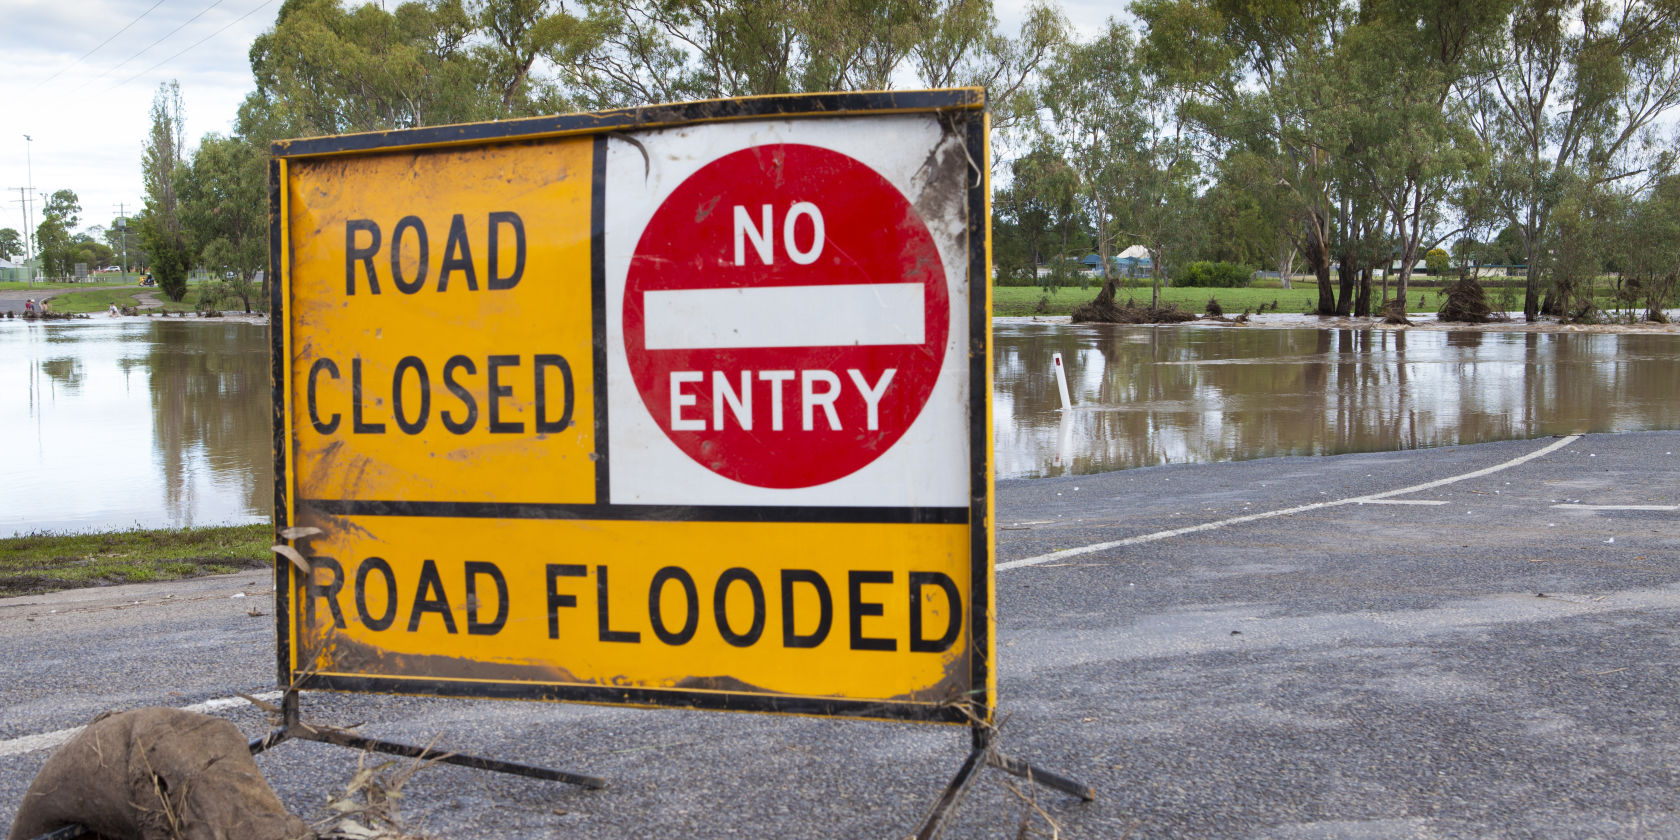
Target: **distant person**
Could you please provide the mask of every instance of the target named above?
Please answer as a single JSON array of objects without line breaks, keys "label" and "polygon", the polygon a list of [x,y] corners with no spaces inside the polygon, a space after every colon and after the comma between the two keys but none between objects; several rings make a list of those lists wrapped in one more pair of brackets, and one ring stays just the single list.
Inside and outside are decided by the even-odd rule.
[{"label": "distant person", "polygon": [[116,304],[114,302],[109,305],[109,317],[119,317],[120,312]]},{"label": "distant person", "polygon": [[26,317],[34,314],[35,310],[33,299],[26,299],[25,310]]}]

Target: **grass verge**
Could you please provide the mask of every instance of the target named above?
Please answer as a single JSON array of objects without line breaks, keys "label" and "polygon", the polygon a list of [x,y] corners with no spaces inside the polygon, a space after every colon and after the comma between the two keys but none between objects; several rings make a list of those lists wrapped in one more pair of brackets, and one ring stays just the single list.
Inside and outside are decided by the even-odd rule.
[{"label": "grass verge", "polygon": [[85,284],[74,283],[9,281],[0,281],[0,291],[20,291],[27,290],[47,292],[55,292],[85,288]]},{"label": "grass verge", "polygon": [[[1174,304],[1187,311],[1199,314],[1205,311],[1209,298],[1217,299],[1227,316],[1236,316],[1246,309],[1256,312],[1263,303],[1270,310],[1275,301],[1279,312],[1298,314],[1317,304],[1317,287],[1302,288],[1298,282],[1295,289],[1166,287],[1161,289],[1161,304]],[[994,316],[1069,315],[1074,307],[1092,300],[1100,288],[1094,282],[1089,288],[1063,287],[1050,294],[1045,312],[1037,312],[1037,306],[1045,294],[1039,287],[993,287]],[[1410,312],[1433,312],[1443,303],[1438,289],[1413,290],[1408,301]],[[1139,288],[1120,288],[1116,301],[1122,304],[1130,298],[1143,305],[1151,301],[1151,290],[1147,286]]]},{"label": "grass verge", "polygon": [[[1262,303],[1270,310],[1275,300],[1278,312],[1298,314],[1316,308],[1318,296],[1316,281],[1296,277],[1293,289],[1281,290],[1276,279],[1256,281],[1260,285],[1241,288],[1162,287],[1161,304],[1175,304],[1182,309],[1199,314],[1205,311],[1208,299],[1216,297],[1227,316],[1236,316],[1244,310],[1257,311]],[[1074,307],[1093,299],[1100,288],[1100,281],[1093,281],[1088,288],[1062,287],[1050,293],[1044,313],[1036,310],[1045,293],[1040,287],[993,287],[994,316],[1069,315]],[[1488,301],[1498,311],[1520,311],[1523,304],[1523,280],[1519,278],[1482,278]],[[1445,302],[1443,285],[1420,286],[1413,285],[1408,293],[1408,312],[1414,314],[1437,312]],[[1593,287],[1595,306],[1606,312],[1644,308],[1616,298],[1612,278],[1599,277]],[[1117,296],[1117,303],[1123,304],[1130,298],[1141,304],[1150,303],[1151,291],[1146,280],[1134,286],[1122,286]],[[1382,289],[1379,285],[1373,287],[1373,306]]]},{"label": "grass verge", "polygon": [[49,307],[51,311],[63,314],[75,314],[101,312],[106,311],[112,302],[120,307],[135,306],[137,302],[134,288],[108,288],[69,292],[52,297]]},{"label": "grass verge", "polygon": [[[104,313],[113,302],[120,307],[131,306],[142,306],[138,296],[143,292],[155,292],[156,288],[126,287],[84,290],[58,295],[50,299],[49,309],[62,314]],[[171,301],[160,293],[157,297],[158,303],[147,303],[143,305],[142,312],[162,310],[170,312],[196,312],[199,291],[196,285],[189,285],[187,293],[181,302]]]},{"label": "grass verge", "polygon": [[0,539],[0,597],[39,594],[56,590],[127,583],[165,581],[265,567],[271,563],[272,528],[267,524],[66,534],[43,533]]}]

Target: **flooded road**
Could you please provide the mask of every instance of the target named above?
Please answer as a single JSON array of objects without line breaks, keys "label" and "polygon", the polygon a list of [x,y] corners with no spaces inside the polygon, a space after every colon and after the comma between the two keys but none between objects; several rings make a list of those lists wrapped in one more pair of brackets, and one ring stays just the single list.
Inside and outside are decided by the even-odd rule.
[{"label": "flooded road", "polygon": [[[1000,479],[1099,472],[1158,464],[1414,448],[1568,433],[1680,428],[1680,336],[1670,335],[1034,325],[1002,322],[996,326],[995,442]],[[56,324],[0,323],[0,536],[36,531],[176,526],[267,520],[272,490],[266,326],[246,323],[97,318]],[[1059,351],[1067,364],[1073,409],[1061,412],[1050,358]]]},{"label": "flooded road", "polygon": [[[1169,463],[1241,460],[1274,456],[1396,450],[1559,434],[1680,428],[1680,336],[1657,334],[1498,333],[1357,329],[1185,328],[998,324],[995,328],[995,443],[999,478],[1082,474]],[[1067,368],[1073,410],[1061,413],[1051,359],[1059,351]]]}]

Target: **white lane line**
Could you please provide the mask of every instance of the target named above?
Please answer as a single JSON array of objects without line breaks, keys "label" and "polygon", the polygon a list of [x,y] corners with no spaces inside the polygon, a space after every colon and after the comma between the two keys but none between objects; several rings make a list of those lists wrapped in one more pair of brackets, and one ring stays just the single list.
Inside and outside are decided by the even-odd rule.
[{"label": "white lane line", "polygon": [[[1418,485],[1365,496],[1311,504],[1261,513],[1069,549],[998,564],[996,570],[1001,571],[1043,564],[1056,560],[1109,549],[1151,542],[1182,535],[1217,529],[1232,525],[1349,504],[1381,503],[1391,497],[1409,494],[1487,475],[1542,457],[1577,440],[1580,435],[1573,435],[1561,439],[1539,450],[1491,467]],[[0,742],[0,758],[56,747],[80,732],[83,726]],[[247,702],[241,698],[219,698],[184,707],[186,711],[207,712],[238,706]],[[283,692],[272,691],[252,696],[267,702],[279,700]]]},{"label": "white lane line", "polygon": [[[56,748],[80,732],[86,727],[79,726],[61,730],[0,741],[0,758],[18,755],[38,750]],[[214,699],[183,707],[184,711],[206,713],[247,704],[244,698],[230,697]],[[266,702],[274,702],[281,698],[282,692],[277,690],[251,696]]]},{"label": "white lane line", "polygon": [[1671,512],[1680,511],[1680,505],[1593,505],[1585,504],[1566,503],[1551,505],[1555,509],[1583,510],[1602,511],[1656,511]]},{"label": "white lane line", "polygon": [[1374,499],[1369,501],[1359,502],[1359,504],[1398,505],[1429,506],[1440,506],[1449,504],[1449,502],[1442,500],[1413,500],[1391,499]]},{"label": "white lane line", "polygon": [[1533,452],[1493,466],[1459,475],[1385,492],[1253,514],[1186,527],[1136,536],[1118,540],[1071,548],[997,564],[996,572],[1042,564],[1080,555],[1162,540],[1168,538],[1217,529],[1233,525],[1349,504],[1365,504],[1431,489],[1492,474],[1547,455],[1579,439],[1580,435],[1569,435]]}]

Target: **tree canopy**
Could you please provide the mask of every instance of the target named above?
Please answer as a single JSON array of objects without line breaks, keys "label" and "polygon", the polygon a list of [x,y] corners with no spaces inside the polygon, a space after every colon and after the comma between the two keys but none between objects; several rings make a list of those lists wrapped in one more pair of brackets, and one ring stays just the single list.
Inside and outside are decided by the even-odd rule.
[{"label": "tree canopy", "polygon": [[153,262],[175,259],[250,277],[265,260],[266,144],[280,138],[390,129],[707,98],[809,91],[982,84],[993,112],[997,274],[1014,282],[1064,283],[1072,261],[1097,251],[1111,299],[1113,256],[1134,245],[1149,251],[1155,284],[1166,280],[1174,265],[1197,259],[1274,266],[1285,281],[1298,264],[1317,282],[1319,313],[1366,315],[1390,304],[1404,311],[1413,268],[1439,249],[1454,266],[1526,265],[1525,313],[1566,310],[1583,282],[1611,265],[1648,265],[1648,257],[1620,254],[1633,231],[1654,230],[1649,201],[1671,185],[1678,151],[1672,116],[1680,102],[1680,5],[1662,0],[1134,0],[1130,18],[1080,39],[1050,1],[1031,5],[1014,31],[1003,31],[991,0],[416,0],[395,4],[287,0],[249,53],[255,81],[230,135],[208,135],[189,153],[181,133],[179,88],[161,89],[143,162],[148,200],[141,227]]}]

